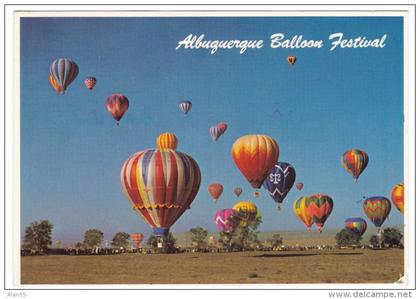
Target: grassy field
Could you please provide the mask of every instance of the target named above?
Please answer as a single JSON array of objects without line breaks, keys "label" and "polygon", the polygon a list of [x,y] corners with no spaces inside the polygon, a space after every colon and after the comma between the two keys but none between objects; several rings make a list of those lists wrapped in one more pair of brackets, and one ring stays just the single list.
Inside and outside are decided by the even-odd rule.
[{"label": "grassy field", "polygon": [[354,250],[319,250],[279,252],[202,253],[164,254],[153,254],[149,255],[135,254],[129,254],[102,256],[35,256],[21,257],[21,284],[191,284],[272,283],[278,284],[295,283],[392,283],[399,279],[399,275],[404,272],[403,267],[403,259],[404,251],[399,249],[377,250],[358,249]]}]

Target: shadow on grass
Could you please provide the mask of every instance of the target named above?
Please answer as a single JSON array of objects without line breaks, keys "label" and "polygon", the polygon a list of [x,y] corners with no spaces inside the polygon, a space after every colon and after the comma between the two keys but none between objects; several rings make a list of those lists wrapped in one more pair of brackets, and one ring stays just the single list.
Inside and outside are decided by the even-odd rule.
[{"label": "shadow on grass", "polygon": [[359,252],[351,253],[346,253],[342,252],[344,253],[300,253],[288,254],[284,253],[274,254],[264,254],[252,256],[252,257],[257,258],[278,258],[285,257],[283,258],[292,257],[300,257],[324,255],[341,255],[345,256],[358,255],[362,255],[364,254]]}]

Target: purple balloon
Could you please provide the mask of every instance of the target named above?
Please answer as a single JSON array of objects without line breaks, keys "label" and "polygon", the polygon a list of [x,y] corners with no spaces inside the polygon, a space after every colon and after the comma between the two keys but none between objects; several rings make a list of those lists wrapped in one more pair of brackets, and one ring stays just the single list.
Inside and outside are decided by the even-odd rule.
[{"label": "purple balloon", "polygon": [[233,209],[229,208],[231,209],[224,209],[217,211],[214,217],[214,219],[217,229],[220,231],[228,232],[233,230],[234,229],[234,225],[231,220],[233,216],[237,215],[237,211]]}]

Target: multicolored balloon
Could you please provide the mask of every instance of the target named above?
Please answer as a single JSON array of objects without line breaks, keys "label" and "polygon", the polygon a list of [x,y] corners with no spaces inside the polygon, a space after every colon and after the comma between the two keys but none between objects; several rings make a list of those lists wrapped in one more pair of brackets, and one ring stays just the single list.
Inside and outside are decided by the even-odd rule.
[{"label": "multicolored balloon", "polygon": [[277,205],[280,210],[280,205],[283,201],[294,184],[296,176],[295,170],[291,164],[284,162],[276,162],[275,166],[271,172],[264,181],[263,184],[264,187],[277,204]]},{"label": "multicolored balloon", "polygon": [[213,183],[208,186],[208,191],[212,197],[214,201],[215,202],[216,202],[223,192],[224,189],[222,184],[217,183]]},{"label": "multicolored balloon", "polygon": [[304,184],[300,182],[296,184],[296,187],[299,191],[303,189],[304,185]]},{"label": "multicolored balloon", "polygon": [[144,237],[145,236],[141,233],[134,233],[130,235],[131,238],[134,244],[134,247],[137,249],[141,247],[141,243]]},{"label": "multicolored balloon", "polygon": [[185,211],[189,207],[196,196],[200,186],[201,180],[200,168],[194,159],[184,153],[170,149],[148,149],[136,153],[129,157],[122,167],[121,174],[121,183],[123,192],[132,204],[134,210],[136,210],[145,221],[152,227],[155,235],[167,235],[170,228]]},{"label": "multicolored balloon", "polygon": [[224,209],[217,211],[214,217],[214,221],[218,230],[224,232],[232,232],[235,228],[235,222],[233,218],[238,216],[238,214],[236,210],[232,209]]},{"label": "multicolored balloon", "polygon": [[73,61],[69,59],[65,58],[58,58],[51,63],[50,68],[50,73],[59,87],[60,87],[59,93],[64,94],[68,86],[74,81],[77,76],[79,72],[79,68],[77,64]]},{"label": "multicolored balloon", "polygon": [[381,196],[376,196],[365,199],[363,206],[364,210],[364,211],[368,218],[373,222],[376,227],[381,227],[384,221],[385,221],[389,214],[391,209],[391,203],[388,198]]},{"label": "multicolored balloon", "polygon": [[405,184],[401,183],[394,186],[391,191],[391,199],[394,204],[395,207],[403,214],[404,214],[404,185]]},{"label": "multicolored balloon", "polygon": [[349,218],[345,220],[345,227],[350,230],[354,232],[359,235],[360,238],[365,232],[367,228],[367,224],[365,220],[362,218],[357,217],[355,218]]},{"label": "multicolored balloon", "polygon": [[191,101],[181,101],[178,105],[181,111],[185,114],[187,114],[192,107],[192,105]]},{"label": "multicolored balloon", "polygon": [[341,159],[341,163],[348,173],[352,175],[355,180],[356,181],[367,166],[369,161],[369,158],[366,152],[356,149],[351,149],[346,152],[343,155]]},{"label": "multicolored balloon", "polygon": [[292,55],[289,55],[287,58],[287,60],[290,65],[294,65],[296,63],[297,59],[297,57]]},{"label": "multicolored balloon", "polygon": [[217,126],[221,131],[222,134],[224,134],[227,129],[227,127],[228,127],[226,123],[222,122],[221,122],[217,124]]},{"label": "multicolored balloon", "polygon": [[92,90],[95,86],[97,82],[97,79],[94,77],[90,76],[85,78],[84,83],[87,89]]},{"label": "multicolored balloon", "polygon": [[312,217],[313,221],[318,228],[319,232],[322,232],[323,227],[327,219],[331,213],[333,209],[333,201],[331,197],[327,195],[323,194],[317,194],[309,197],[307,208],[308,214]]},{"label": "multicolored balloon", "polygon": [[234,189],[234,194],[238,197],[241,195],[243,190],[241,189],[243,188],[237,187]]},{"label": "multicolored balloon", "polygon": [[217,126],[213,126],[211,127],[210,127],[209,131],[211,138],[212,136],[213,141],[217,141],[222,134],[222,129]]},{"label": "multicolored balloon", "polygon": [[119,125],[120,120],[128,109],[129,107],[129,102],[127,97],[122,94],[120,94],[116,93],[109,96],[106,101],[106,107],[108,111],[112,114],[113,118],[117,121],[117,125]]},{"label": "multicolored balloon", "polygon": [[177,148],[178,144],[178,140],[175,134],[167,132],[166,132],[159,135],[156,140],[156,144],[157,148],[162,150],[167,149],[171,149],[175,150]]},{"label": "multicolored balloon", "polygon": [[54,77],[50,74],[48,78],[50,84],[55,91],[59,93],[62,93],[62,89],[60,85],[55,81]]},{"label": "multicolored balloon", "polygon": [[310,197],[306,196],[303,196],[296,200],[293,205],[293,210],[295,214],[304,224],[307,228],[309,230],[310,230],[313,223],[313,217],[308,211],[309,201]]},{"label": "multicolored balloon", "polygon": [[247,226],[255,220],[258,212],[257,206],[253,203],[248,201],[237,202],[232,208],[238,212],[238,216],[240,220],[240,226],[244,227]]},{"label": "multicolored balloon", "polygon": [[266,178],[274,168],[279,156],[279,147],[274,139],[266,135],[247,135],[241,137],[236,140],[232,147],[232,157],[236,165],[241,172],[250,183],[253,188],[260,188]]}]

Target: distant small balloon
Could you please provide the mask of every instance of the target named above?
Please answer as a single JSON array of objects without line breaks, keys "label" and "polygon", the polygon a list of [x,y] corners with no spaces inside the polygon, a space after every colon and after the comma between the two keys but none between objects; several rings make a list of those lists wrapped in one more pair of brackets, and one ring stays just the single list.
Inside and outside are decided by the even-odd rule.
[{"label": "distant small balloon", "polygon": [[292,55],[289,55],[287,58],[287,60],[290,65],[294,65],[296,63],[297,59],[297,57]]},{"label": "distant small balloon", "polygon": [[95,86],[97,81],[95,77],[86,77],[84,81],[84,83],[87,89],[92,90]]},{"label": "distant small balloon", "polygon": [[107,98],[106,103],[106,107],[113,117],[117,122],[117,126],[118,125],[120,120],[128,109],[129,105],[129,102],[127,97],[122,94],[112,94]]},{"label": "distant small balloon", "polygon": [[215,141],[216,142],[222,134],[222,130],[217,126],[213,126],[211,127],[210,127],[209,131],[211,138],[212,136],[213,141]]},{"label": "distant small balloon", "polygon": [[299,191],[303,189],[304,185],[304,184],[300,182],[296,184],[296,187]]},{"label": "distant small balloon", "polygon": [[240,196],[242,192],[242,188],[238,187],[237,186],[234,190],[234,194],[238,197]]},{"label": "distant small balloon", "polygon": [[228,127],[226,123],[222,122],[221,122],[217,124],[217,126],[221,131],[222,134],[224,134],[227,129],[227,127]]},{"label": "distant small balloon", "polygon": [[192,105],[191,101],[184,101],[180,102],[178,106],[179,106],[180,110],[185,114],[187,114],[192,107]]},{"label": "distant small balloon", "polygon": [[404,214],[404,184],[401,183],[394,186],[391,191],[391,199],[394,204],[394,205],[400,212]]}]

